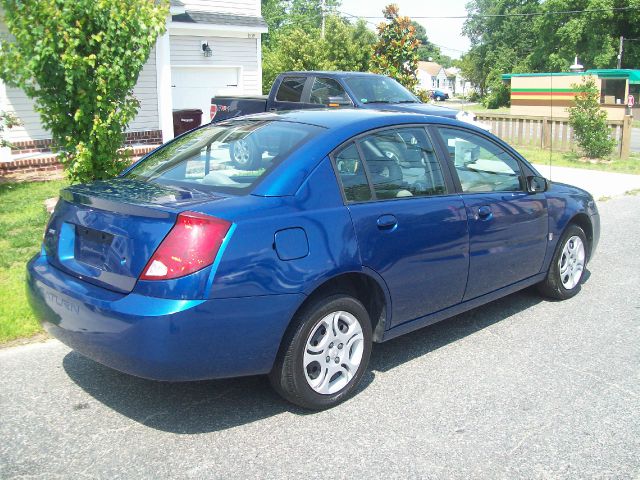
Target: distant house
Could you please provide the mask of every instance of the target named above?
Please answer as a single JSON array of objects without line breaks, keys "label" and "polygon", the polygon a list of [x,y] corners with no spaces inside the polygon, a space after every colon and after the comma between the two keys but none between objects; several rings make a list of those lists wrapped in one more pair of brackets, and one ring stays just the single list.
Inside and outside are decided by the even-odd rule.
[{"label": "distant house", "polygon": [[462,77],[460,69],[455,67],[445,68],[438,63],[432,62],[420,61],[418,64],[418,70],[417,74],[420,87],[426,90],[432,90],[437,89],[447,93],[451,96],[459,94],[466,94],[472,89],[471,85],[467,80]]},{"label": "distant house", "polygon": [[601,108],[607,112],[609,120],[622,120],[627,110],[628,97],[633,95],[636,109],[640,101],[640,70],[620,69],[593,69],[582,72],[535,73],[515,74],[502,74],[502,79],[511,85],[511,113],[515,115],[544,116],[552,116],[558,118],[568,118],[567,108],[573,106],[576,90],[574,85],[580,83],[584,77],[593,77],[600,91],[600,98]]},{"label": "distant house", "polygon": [[[261,94],[261,34],[267,32],[266,24],[261,16],[261,0],[171,0],[171,11],[167,23],[167,32],[158,40],[141,72],[133,92],[140,102],[138,114],[128,128],[128,144],[158,144],[173,138],[173,109],[200,109],[204,112],[203,122],[209,121],[210,97],[219,94]],[[9,87],[0,81],[0,110],[15,112],[24,125],[8,130],[7,139],[15,145],[11,153],[6,148],[0,160],[23,157],[49,150],[51,135],[43,127],[30,99],[19,89]],[[0,38],[8,36],[7,28],[0,18]]]},{"label": "distant house", "polygon": [[444,67],[434,62],[420,61],[418,64],[418,70],[417,74],[420,87],[426,90],[431,90],[438,89],[450,93],[449,88],[449,81]]}]

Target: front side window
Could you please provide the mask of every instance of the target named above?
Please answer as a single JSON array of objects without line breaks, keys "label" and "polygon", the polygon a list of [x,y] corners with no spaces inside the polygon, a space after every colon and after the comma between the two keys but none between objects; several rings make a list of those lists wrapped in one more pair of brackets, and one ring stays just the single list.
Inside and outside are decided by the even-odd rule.
[{"label": "front side window", "polygon": [[486,139],[474,133],[457,129],[445,127],[437,127],[448,149],[449,159],[454,165],[463,192],[505,192],[522,191],[521,171],[519,162],[497,145]]},{"label": "front side window", "polygon": [[285,77],[281,83],[276,96],[276,100],[280,101],[295,102],[300,102],[306,80],[306,77]]},{"label": "front side window", "polygon": [[447,190],[441,168],[438,162],[432,145],[424,129],[418,127],[412,128],[389,129],[371,134],[358,141],[370,175],[370,179],[377,199],[385,199],[409,197],[417,197],[446,194]]},{"label": "front side window", "polygon": [[335,79],[318,77],[314,79],[310,94],[310,102],[327,106],[338,106],[347,104],[351,104],[350,99],[340,84]]},{"label": "front side window", "polygon": [[175,184],[188,189],[226,191],[230,193],[247,191],[273,167],[284,159],[300,145],[323,128],[311,125],[270,120],[236,120],[206,126],[188,133],[159,149],[129,171],[125,176],[132,179],[161,184]]}]

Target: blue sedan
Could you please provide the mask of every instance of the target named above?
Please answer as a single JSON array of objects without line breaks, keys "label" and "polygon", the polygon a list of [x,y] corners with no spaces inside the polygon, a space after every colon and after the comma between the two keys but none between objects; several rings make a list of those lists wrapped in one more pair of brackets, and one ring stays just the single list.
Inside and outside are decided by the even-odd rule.
[{"label": "blue sedan", "polygon": [[[416,114],[361,110],[312,110],[244,117],[192,130],[157,149],[115,179],[65,188],[46,228],[42,251],[29,262],[27,284],[31,305],[46,330],[70,347],[104,365],[139,377],[168,381],[185,381],[267,373],[275,389],[290,401],[312,410],[331,407],[351,396],[366,371],[373,343],[387,341],[535,284],[548,297],[565,300],[579,292],[586,266],[597,246],[600,226],[597,208],[589,193],[568,185],[548,182],[523,158],[507,144],[486,131],[455,120]],[[230,151],[241,151],[253,161],[239,164]]]},{"label": "blue sedan", "polygon": [[433,100],[438,101],[444,101],[448,99],[449,99],[449,94],[444,92],[440,90],[433,90],[430,95]]}]

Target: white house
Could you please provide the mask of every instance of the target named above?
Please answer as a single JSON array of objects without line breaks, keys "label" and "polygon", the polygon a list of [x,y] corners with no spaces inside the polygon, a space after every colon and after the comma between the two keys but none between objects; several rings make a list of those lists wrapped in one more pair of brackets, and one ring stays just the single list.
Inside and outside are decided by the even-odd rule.
[{"label": "white house", "polygon": [[420,83],[420,87],[426,90],[432,90],[437,89],[449,94],[451,96],[460,94],[464,95],[470,92],[472,88],[471,84],[461,75],[460,69],[455,67],[445,68],[434,62],[419,61],[417,75]]},{"label": "white house", "polygon": [[418,70],[417,74],[420,86],[422,88],[426,90],[432,90],[436,89],[451,93],[449,86],[449,81],[444,67],[434,62],[420,61],[418,63]]},{"label": "white house", "polygon": [[[267,32],[266,24],[261,16],[261,1],[255,0],[171,0],[171,12],[167,22],[167,31],[157,42],[140,74],[133,92],[140,102],[138,115],[129,126],[127,143],[158,144],[173,138],[173,109],[200,109],[204,112],[203,122],[209,121],[210,97],[221,94],[261,94],[261,34]],[[0,110],[14,112],[23,124],[4,133],[13,146],[11,153],[5,149],[2,160],[27,156],[48,150],[51,143],[50,134],[42,128],[38,114],[34,111],[32,102],[21,90],[9,87],[0,81]],[[0,37],[9,35],[6,26],[0,19]]]}]

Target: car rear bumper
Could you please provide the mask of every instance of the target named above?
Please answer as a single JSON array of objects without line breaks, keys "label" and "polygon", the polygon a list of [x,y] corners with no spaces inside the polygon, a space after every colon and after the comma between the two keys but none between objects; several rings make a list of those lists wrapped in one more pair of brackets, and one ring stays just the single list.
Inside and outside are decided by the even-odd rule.
[{"label": "car rear bumper", "polygon": [[188,381],[267,373],[272,367],[282,337],[291,317],[304,298],[302,294],[279,295],[203,300],[181,300],[156,298],[133,294],[120,294],[89,284],[58,270],[49,264],[44,255],[39,254],[29,262],[27,270],[27,292],[30,304],[45,330],[76,351],[100,363],[123,372],[148,379],[168,381]]}]

